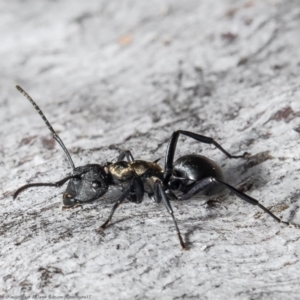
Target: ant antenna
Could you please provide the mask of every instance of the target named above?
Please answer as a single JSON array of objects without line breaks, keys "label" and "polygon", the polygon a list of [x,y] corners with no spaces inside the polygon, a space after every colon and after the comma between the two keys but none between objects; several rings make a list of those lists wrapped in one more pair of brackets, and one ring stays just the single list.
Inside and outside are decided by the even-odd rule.
[{"label": "ant antenna", "polygon": [[68,151],[63,142],[55,131],[39,107],[35,102],[21,87],[17,85],[16,88],[19,92],[23,94],[32,104],[42,118],[49,129],[53,134],[53,138],[57,141],[65,153],[72,168],[75,169],[75,166]]},{"label": "ant antenna", "polygon": [[13,195],[13,199],[17,199],[15,198],[24,190],[31,187],[46,186],[60,187],[61,186],[66,182],[71,179],[74,178],[78,177],[78,175],[70,175],[72,176],[68,176],[57,182],[53,183],[35,183],[27,184],[19,188]]}]

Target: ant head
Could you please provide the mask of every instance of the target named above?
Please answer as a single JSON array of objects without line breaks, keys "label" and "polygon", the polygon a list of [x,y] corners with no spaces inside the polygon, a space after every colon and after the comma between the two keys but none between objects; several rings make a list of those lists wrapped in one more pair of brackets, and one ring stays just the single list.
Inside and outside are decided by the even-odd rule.
[{"label": "ant head", "polygon": [[70,179],[66,190],[63,196],[63,204],[66,206],[73,206],[79,203],[86,203],[91,202],[99,198],[104,195],[107,191],[109,186],[109,179],[108,175],[105,171],[105,167],[95,164],[90,164],[85,166],[77,167],[74,170],[72,178]]}]

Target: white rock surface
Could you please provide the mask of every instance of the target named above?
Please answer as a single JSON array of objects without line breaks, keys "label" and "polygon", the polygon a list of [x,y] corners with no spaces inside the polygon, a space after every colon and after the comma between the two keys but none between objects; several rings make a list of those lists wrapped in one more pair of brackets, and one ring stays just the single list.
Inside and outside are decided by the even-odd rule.
[{"label": "white rock surface", "polygon": [[184,138],[180,139],[177,154],[200,153],[216,161],[224,168],[229,183],[244,190],[284,220],[300,225],[299,200],[300,66],[300,1],[271,0],[261,1],[198,1],[194,0],[178,1],[91,1],[69,0],[59,1],[0,1],[0,101],[1,175],[0,222],[1,243],[0,262],[0,296],[6,298],[21,296],[55,296],[90,297],[94,299],[300,299],[299,229],[278,224],[261,210],[246,203],[229,193],[213,197],[211,201],[199,196],[189,201],[173,203],[175,214],[189,251],[181,251],[172,222],[163,206],[153,204],[147,197],[141,205],[126,203],[118,209],[112,223],[102,236],[95,232],[109,214],[113,200],[113,195],[78,210],[61,211],[61,195],[64,188],[37,188],[26,191],[13,201],[11,195],[17,188],[29,182],[54,182],[71,172],[63,153],[39,116],[27,100],[14,89],[15,84],[21,85],[38,103],[67,146],[76,165],[113,161],[122,149],[130,149],[137,159],[153,160],[164,157],[168,139],[175,129],[185,129],[215,138],[225,149],[236,155],[246,151],[256,156],[249,159],[228,160],[218,149]]}]

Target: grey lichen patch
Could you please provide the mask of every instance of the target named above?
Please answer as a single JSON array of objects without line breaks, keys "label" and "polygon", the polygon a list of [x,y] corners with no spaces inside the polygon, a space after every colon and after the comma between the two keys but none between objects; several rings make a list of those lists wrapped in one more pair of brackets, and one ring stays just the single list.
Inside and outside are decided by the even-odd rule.
[{"label": "grey lichen patch", "polygon": [[286,204],[277,204],[279,205],[275,205],[270,208],[272,212],[276,213],[281,212],[289,208],[290,207]]},{"label": "grey lichen patch", "polygon": [[268,150],[256,154],[248,158],[246,162],[243,165],[244,169],[249,169],[266,161],[273,158],[269,150]]},{"label": "grey lichen patch", "polygon": [[251,181],[247,181],[243,183],[238,187],[238,189],[239,191],[245,193],[249,191],[253,186],[253,182]]},{"label": "grey lichen patch", "polygon": [[53,150],[55,148],[56,144],[55,140],[51,137],[50,138],[42,137],[41,139],[43,147],[48,150]]},{"label": "grey lichen patch", "polygon": [[270,121],[274,120],[280,122],[278,121],[283,121],[287,123],[288,123],[292,120],[296,118],[300,117],[300,111],[296,111],[296,112],[289,106],[284,108],[283,108],[279,110],[270,117],[270,118],[265,124],[269,122]]}]

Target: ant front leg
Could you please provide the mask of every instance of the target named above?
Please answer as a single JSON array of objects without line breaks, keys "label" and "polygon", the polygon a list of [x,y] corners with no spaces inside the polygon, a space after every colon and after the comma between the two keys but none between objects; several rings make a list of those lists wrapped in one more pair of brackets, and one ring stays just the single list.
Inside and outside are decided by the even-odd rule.
[{"label": "ant front leg", "polygon": [[173,163],[178,139],[180,134],[187,136],[196,140],[203,143],[210,144],[214,145],[215,146],[221,151],[229,158],[243,158],[247,155],[247,151],[242,155],[238,156],[234,156],[229,153],[220,145],[212,138],[200,135],[192,132],[180,130],[177,131],[174,131],[171,137],[167,148],[167,152],[166,154],[164,172],[165,172],[164,176],[164,180],[163,182],[165,186],[168,183],[170,178],[172,174]]},{"label": "ant front leg", "polygon": [[142,182],[139,178],[133,178],[130,183],[123,191],[121,195],[118,199],[116,203],[115,203],[107,220],[98,228],[97,232],[102,232],[107,226],[111,220],[113,216],[116,209],[122,204],[125,199],[129,197],[133,189],[134,189],[134,193],[135,201],[132,201],[136,203],[141,203],[144,195],[144,188]]}]

